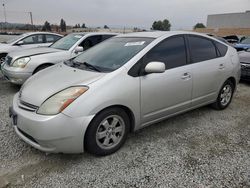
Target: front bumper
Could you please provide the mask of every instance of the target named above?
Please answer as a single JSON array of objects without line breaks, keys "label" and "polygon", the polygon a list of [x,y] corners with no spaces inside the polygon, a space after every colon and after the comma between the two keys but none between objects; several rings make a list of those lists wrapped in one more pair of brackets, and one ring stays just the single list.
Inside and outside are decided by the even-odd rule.
[{"label": "front bumper", "polygon": [[241,67],[241,79],[244,80],[250,80],[250,64],[243,64],[242,62]]},{"label": "front bumper", "polygon": [[2,74],[3,72],[4,77],[12,83],[19,85],[23,84],[31,75],[32,77],[32,73],[28,72],[22,72],[24,71],[20,68],[11,67],[7,65],[5,64],[6,63],[2,64],[1,68]]},{"label": "front bumper", "polygon": [[27,143],[37,149],[45,152],[60,153],[82,153],[84,150],[84,136],[88,126],[90,122],[94,116],[90,116],[75,118],[70,117],[62,113],[52,116],[47,116],[36,114],[35,112],[31,112],[21,108],[18,105],[19,100],[18,98],[18,94],[16,94],[13,100],[13,106],[10,110],[10,115],[12,118],[12,122],[15,131],[18,136]]}]

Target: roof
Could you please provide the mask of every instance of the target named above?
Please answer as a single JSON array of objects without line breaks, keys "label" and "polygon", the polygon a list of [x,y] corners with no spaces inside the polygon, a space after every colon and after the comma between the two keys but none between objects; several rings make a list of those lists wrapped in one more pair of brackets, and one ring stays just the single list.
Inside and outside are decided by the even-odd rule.
[{"label": "roof", "polygon": [[61,35],[56,33],[50,32],[26,32],[28,33],[24,33],[24,35],[28,35],[37,34],[52,34],[60,36],[63,36]]},{"label": "roof", "polygon": [[78,35],[76,34],[81,35],[119,35],[117,33],[105,32],[74,32],[73,33],[69,33],[69,34]]},{"label": "roof", "polygon": [[183,31],[151,31],[149,32],[141,32],[131,33],[119,35],[119,37],[138,37],[155,38],[159,38],[165,36],[165,37],[174,35],[183,34],[194,34],[203,36],[207,36],[204,34],[199,33],[195,32]]}]

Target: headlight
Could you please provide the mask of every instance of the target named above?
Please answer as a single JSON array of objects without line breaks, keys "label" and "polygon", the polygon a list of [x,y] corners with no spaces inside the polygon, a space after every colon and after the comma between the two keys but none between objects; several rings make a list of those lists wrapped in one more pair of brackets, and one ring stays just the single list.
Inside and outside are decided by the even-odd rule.
[{"label": "headlight", "polygon": [[88,90],[88,87],[82,87],[74,86],[61,91],[55,94],[46,100],[39,108],[37,112],[38,114],[45,115],[55,115],[61,112],[68,106],[76,99],[81,95]]},{"label": "headlight", "polygon": [[24,68],[28,62],[29,62],[31,58],[29,57],[23,57],[25,58],[20,58],[14,61],[12,65],[14,67]]}]

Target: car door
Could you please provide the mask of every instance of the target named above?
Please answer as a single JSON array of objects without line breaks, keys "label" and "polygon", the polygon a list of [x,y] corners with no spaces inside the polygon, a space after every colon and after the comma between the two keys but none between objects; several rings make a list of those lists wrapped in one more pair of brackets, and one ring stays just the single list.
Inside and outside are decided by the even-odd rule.
[{"label": "car door", "polygon": [[172,37],[166,39],[157,45],[147,53],[143,59],[143,64],[145,65],[152,61],[164,62],[166,66],[166,71],[163,73],[158,73],[148,74],[140,77],[141,91],[141,116],[142,124],[144,125],[153,121],[161,119],[165,117],[182,111],[190,107],[191,103],[192,83],[192,77],[190,68],[187,64],[187,56],[184,37],[185,36],[180,35]]},{"label": "car door", "polygon": [[218,51],[216,47],[214,42],[210,39],[201,36],[191,35],[187,35],[188,41],[191,60],[191,64],[193,79],[192,105],[193,107],[212,102],[217,98],[218,89],[222,83],[224,78],[224,74],[226,67],[224,58],[218,58]]},{"label": "car door", "polygon": [[42,34],[36,34],[28,36],[21,40],[22,42],[19,46],[25,49],[27,48],[31,48],[40,46],[44,44],[45,38],[44,40],[44,35]]}]

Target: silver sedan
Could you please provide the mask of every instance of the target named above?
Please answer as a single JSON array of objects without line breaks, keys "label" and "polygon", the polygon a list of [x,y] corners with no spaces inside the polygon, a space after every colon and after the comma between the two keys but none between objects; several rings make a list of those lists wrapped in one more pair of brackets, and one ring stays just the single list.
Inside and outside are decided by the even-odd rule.
[{"label": "silver sedan", "polygon": [[85,150],[96,155],[108,155],[118,150],[124,143],[130,131],[134,131],[175,115],[206,105],[211,104],[215,109],[222,110],[229,106],[240,77],[240,67],[238,54],[234,48],[218,40],[205,35],[189,32],[143,32],[117,36],[97,45],[75,58],[42,71],[27,80],[19,92],[15,95],[10,112],[15,131],[24,141],[36,148],[46,152],[79,153]]},{"label": "silver sedan", "polygon": [[37,48],[28,49],[10,53],[7,56],[5,61],[2,65],[2,72],[6,79],[15,84],[22,84],[31,76],[44,69],[49,67],[53,65],[77,56],[82,52],[107,39],[117,34],[109,33],[100,33],[94,32],[96,33],[72,33],[64,37],[57,41],[49,47]]}]

